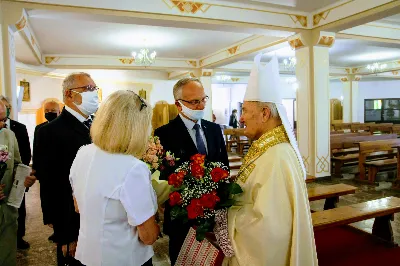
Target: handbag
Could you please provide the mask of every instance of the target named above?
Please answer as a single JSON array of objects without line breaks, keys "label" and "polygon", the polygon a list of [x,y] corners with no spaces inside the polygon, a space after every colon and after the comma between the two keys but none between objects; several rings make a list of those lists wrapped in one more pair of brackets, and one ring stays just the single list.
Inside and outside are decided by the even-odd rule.
[{"label": "handbag", "polygon": [[177,259],[175,266],[185,266],[189,265],[194,266],[221,266],[224,259],[224,255],[222,251],[218,247],[214,246],[211,242],[206,239],[200,242],[196,240],[196,231],[191,227],[186,237]]}]

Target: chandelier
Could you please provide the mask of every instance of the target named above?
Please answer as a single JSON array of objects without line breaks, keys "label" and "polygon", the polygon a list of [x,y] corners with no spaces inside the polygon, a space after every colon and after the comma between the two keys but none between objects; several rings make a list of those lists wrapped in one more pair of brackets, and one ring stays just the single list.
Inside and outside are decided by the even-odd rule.
[{"label": "chandelier", "polygon": [[145,66],[149,66],[153,64],[155,62],[156,58],[156,52],[154,51],[150,54],[148,53],[150,53],[149,49],[145,48],[142,48],[139,53],[133,52],[132,53],[133,58],[135,59],[135,63],[139,65]]},{"label": "chandelier", "polygon": [[218,81],[226,81],[231,80],[231,76],[225,75],[221,75],[216,77]]},{"label": "chandelier", "polygon": [[375,73],[376,73],[385,69],[386,67],[387,69],[387,64],[374,63],[370,65],[367,65],[367,68],[370,72]]},{"label": "chandelier", "polygon": [[284,59],[283,62],[284,68],[289,71],[294,71],[295,69],[295,67],[297,63],[297,61],[295,57],[292,57],[288,59]]}]

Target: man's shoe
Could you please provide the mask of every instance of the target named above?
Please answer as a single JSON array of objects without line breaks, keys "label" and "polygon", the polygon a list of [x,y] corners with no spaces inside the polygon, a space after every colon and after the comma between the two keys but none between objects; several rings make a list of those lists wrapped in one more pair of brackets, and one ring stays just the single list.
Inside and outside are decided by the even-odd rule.
[{"label": "man's shoe", "polygon": [[18,239],[17,242],[17,248],[23,250],[28,249],[30,248],[30,244],[21,238],[22,239]]},{"label": "man's shoe", "polygon": [[55,238],[54,237],[54,233],[50,236],[49,236],[48,240],[54,242]]}]

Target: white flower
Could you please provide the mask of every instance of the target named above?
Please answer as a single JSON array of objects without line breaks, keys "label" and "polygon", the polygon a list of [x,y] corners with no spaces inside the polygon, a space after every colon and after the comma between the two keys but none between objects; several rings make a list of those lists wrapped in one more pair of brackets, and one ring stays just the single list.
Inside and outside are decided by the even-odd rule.
[{"label": "white flower", "polygon": [[6,145],[0,145],[0,151],[4,151],[7,152],[8,150],[8,146]]}]

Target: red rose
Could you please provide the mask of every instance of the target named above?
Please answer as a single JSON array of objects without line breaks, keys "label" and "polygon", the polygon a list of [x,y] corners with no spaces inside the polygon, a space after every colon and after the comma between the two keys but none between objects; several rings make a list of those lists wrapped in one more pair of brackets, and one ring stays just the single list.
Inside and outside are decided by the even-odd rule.
[{"label": "red rose", "polygon": [[204,175],[204,169],[201,165],[193,163],[189,166],[191,167],[191,172],[194,177],[198,179],[202,178]]},{"label": "red rose", "polygon": [[169,162],[170,167],[171,166],[175,166],[175,162],[176,161],[172,160],[170,161]]},{"label": "red rose", "polygon": [[198,199],[192,199],[191,202],[186,208],[188,212],[188,218],[191,219],[195,219],[200,216],[203,216],[204,214],[204,210],[202,204],[201,206],[201,201]]},{"label": "red rose", "polygon": [[212,179],[214,182],[218,182],[223,179],[229,177],[229,172],[221,168],[217,167],[218,168],[214,168],[211,172],[211,175]]},{"label": "red rose", "polygon": [[168,179],[168,184],[174,186],[176,188],[180,187],[182,185],[183,181],[183,177],[177,174],[174,173],[170,175]]},{"label": "red rose", "polygon": [[169,202],[170,206],[181,205],[182,203],[182,198],[180,193],[175,191],[175,192],[170,193],[169,198],[170,201]]},{"label": "red rose", "polygon": [[209,209],[214,209],[215,205],[220,201],[220,199],[217,195],[216,191],[212,191],[214,192],[208,194],[204,194],[200,199],[202,206]]},{"label": "red rose", "polygon": [[205,157],[207,156],[200,154],[196,154],[194,155],[189,159],[195,164],[203,165],[205,160]]}]

